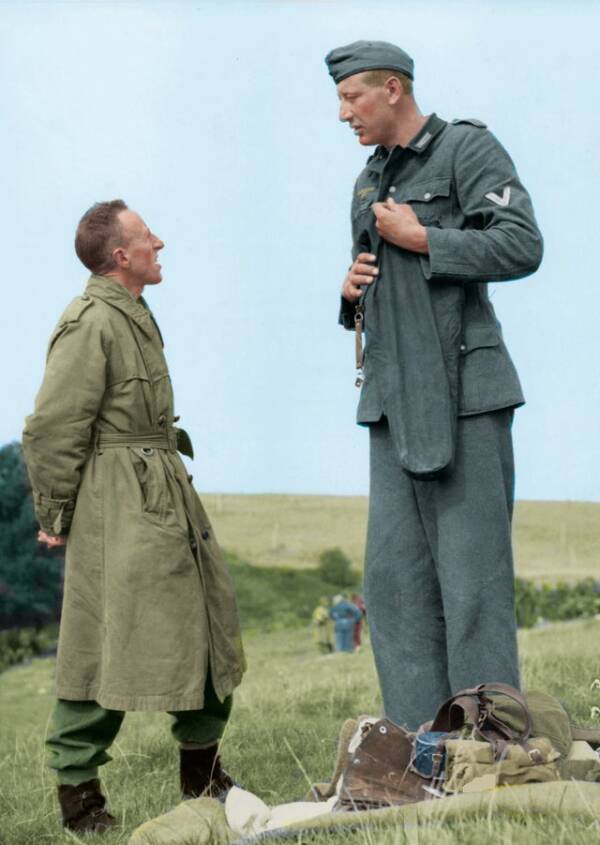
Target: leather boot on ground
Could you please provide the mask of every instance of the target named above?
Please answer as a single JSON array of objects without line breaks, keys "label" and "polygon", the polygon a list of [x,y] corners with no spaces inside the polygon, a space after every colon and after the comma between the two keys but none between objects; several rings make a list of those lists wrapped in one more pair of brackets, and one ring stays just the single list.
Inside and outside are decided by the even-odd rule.
[{"label": "leather boot on ground", "polygon": [[233,786],[237,785],[230,776],[222,767],[218,751],[218,743],[205,749],[188,749],[180,748],[180,779],[181,791],[183,800],[200,797],[209,797],[214,798],[224,803],[228,792]]},{"label": "leather boot on ground", "polygon": [[97,778],[75,785],[58,785],[58,797],[62,814],[63,826],[68,829],[77,833],[102,833],[115,825],[115,818],[105,810],[106,801],[100,790],[100,782]]}]

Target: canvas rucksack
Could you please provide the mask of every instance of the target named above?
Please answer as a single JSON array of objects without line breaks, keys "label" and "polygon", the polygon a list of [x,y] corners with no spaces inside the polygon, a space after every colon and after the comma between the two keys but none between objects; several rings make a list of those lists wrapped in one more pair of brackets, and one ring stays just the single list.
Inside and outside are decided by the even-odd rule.
[{"label": "canvas rucksack", "polygon": [[561,779],[572,742],[572,732],[567,713],[556,699],[540,691],[523,694],[508,685],[496,683],[463,690],[443,703],[432,723],[423,724],[416,735],[385,719],[378,720],[366,731],[354,753],[347,760],[338,788],[341,809],[361,809],[420,801],[453,793],[491,788],[500,784],[550,781]]}]

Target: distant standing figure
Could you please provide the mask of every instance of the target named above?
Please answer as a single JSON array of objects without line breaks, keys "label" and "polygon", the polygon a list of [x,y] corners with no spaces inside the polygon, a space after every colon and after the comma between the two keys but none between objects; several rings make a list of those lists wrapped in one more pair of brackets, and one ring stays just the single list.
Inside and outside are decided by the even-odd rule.
[{"label": "distant standing figure", "polygon": [[362,617],[361,612],[358,607],[342,595],[337,595],[333,601],[333,606],[330,611],[330,617],[334,620],[335,636],[335,647],[336,651],[352,652],[354,649],[354,644],[353,639],[355,626]]},{"label": "distant standing figure", "polygon": [[357,593],[351,595],[351,602],[358,608],[361,613],[361,617],[356,623],[353,634],[353,641],[354,649],[356,650],[360,649],[363,624],[364,619],[366,615],[366,606],[363,597]]},{"label": "distant standing figure", "polygon": [[330,616],[329,601],[327,597],[322,597],[314,611],[312,617],[313,628],[315,641],[319,650],[324,654],[330,654],[333,650],[333,625]]}]

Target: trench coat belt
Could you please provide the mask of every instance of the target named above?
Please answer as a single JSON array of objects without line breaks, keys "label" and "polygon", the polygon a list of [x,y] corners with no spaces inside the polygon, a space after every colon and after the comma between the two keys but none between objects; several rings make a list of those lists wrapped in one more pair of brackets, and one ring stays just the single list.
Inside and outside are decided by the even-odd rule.
[{"label": "trench coat belt", "polygon": [[161,449],[177,451],[177,439],[176,430],[166,432],[144,433],[117,433],[97,432],[94,440],[96,451],[101,451],[107,448],[114,448],[126,446],[137,448],[144,448]]}]

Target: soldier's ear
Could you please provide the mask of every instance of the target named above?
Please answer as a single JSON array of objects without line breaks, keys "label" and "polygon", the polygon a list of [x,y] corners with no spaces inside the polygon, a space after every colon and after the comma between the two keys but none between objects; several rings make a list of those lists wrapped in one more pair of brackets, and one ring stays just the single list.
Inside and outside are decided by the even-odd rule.
[{"label": "soldier's ear", "polygon": [[119,247],[112,251],[112,256],[114,260],[116,266],[120,269],[127,269],[129,265],[129,259],[125,250],[123,247]]},{"label": "soldier's ear", "polygon": [[390,76],[383,85],[386,90],[389,105],[395,105],[400,99],[405,94],[400,80],[394,76]]}]

